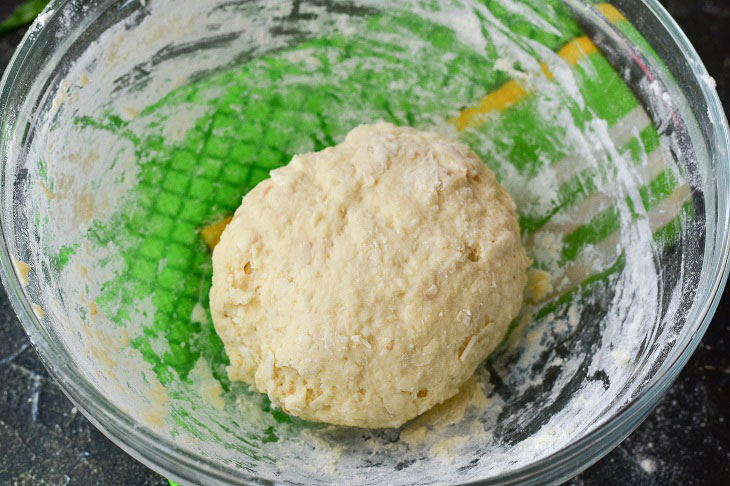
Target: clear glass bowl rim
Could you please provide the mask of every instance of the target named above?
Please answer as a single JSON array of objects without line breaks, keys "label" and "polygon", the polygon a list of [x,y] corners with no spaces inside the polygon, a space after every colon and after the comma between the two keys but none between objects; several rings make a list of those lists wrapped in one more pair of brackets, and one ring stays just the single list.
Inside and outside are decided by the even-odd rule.
[{"label": "clear glass bowl rim", "polygon": [[[642,393],[611,418],[572,444],[529,465],[502,475],[462,484],[472,486],[499,484],[534,484],[555,483],[570,477],[594,463],[614,448],[646,418],[674,381],[698,345],[710,322],[722,295],[728,275],[728,258],[730,250],[730,188],[727,183],[730,176],[730,132],[718,94],[705,83],[698,82],[709,111],[714,145],[709,149],[718,157],[716,169],[722,171],[718,199],[717,224],[725,233],[716,233],[714,242],[720,249],[711,284],[704,294],[696,296],[701,305],[693,322],[687,321],[694,333],[671,363],[665,364],[646,386]],[[99,429],[116,444],[136,459],[172,480],[197,483],[272,484],[276,483],[197,455],[181,448],[168,438],[138,424],[103,396],[68,363],[59,361],[63,354],[48,335],[33,311],[14,270],[7,240],[5,211],[0,211],[0,251],[1,279],[11,302],[32,344],[47,369],[74,405]],[[687,61],[696,79],[707,79],[708,74],[696,51],[674,20],[657,0],[640,0],[663,26]],[[0,121],[7,117],[7,104],[16,79],[38,33],[47,27],[34,25],[24,37],[7,67],[0,83]],[[52,0],[44,12],[57,12],[77,0]],[[6,166],[4,157],[1,162],[4,180]],[[0,133],[0,141],[4,144],[5,133]]]}]

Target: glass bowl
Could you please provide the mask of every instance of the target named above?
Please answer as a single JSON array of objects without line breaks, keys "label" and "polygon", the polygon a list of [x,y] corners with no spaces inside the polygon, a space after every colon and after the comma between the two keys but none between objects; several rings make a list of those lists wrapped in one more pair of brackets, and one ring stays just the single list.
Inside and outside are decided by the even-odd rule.
[{"label": "glass bowl", "polygon": [[[79,410],[126,452],[167,477],[184,483],[413,484],[531,484],[561,481],[594,463],[636,428],[667,390],[699,342],[718,303],[728,273],[728,126],[711,78],[678,26],[655,0],[598,3],[575,0],[387,2],[274,1],[54,0],[30,29],[4,75],[0,92],[2,175],[2,280],[22,323],[47,368]],[[294,154],[335,144],[356,124],[381,120],[439,131],[468,143],[495,172],[517,202],[524,243],[548,284],[532,293],[503,343],[455,398],[399,429],[367,430],[313,424],[289,416],[243,384],[228,381],[225,355],[208,313],[209,261],[216,225],[236,208],[243,194]]]}]

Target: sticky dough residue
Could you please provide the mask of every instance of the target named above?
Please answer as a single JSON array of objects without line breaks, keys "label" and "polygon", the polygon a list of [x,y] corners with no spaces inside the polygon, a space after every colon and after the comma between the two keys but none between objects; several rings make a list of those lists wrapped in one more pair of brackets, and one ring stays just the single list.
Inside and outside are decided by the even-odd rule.
[{"label": "sticky dough residue", "polygon": [[223,390],[219,382],[215,379],[207,362],[203,357],[197,361],[195,366],[190,373],[189,376],[192,382],[192,386],[198,389],[200,394],[204,401],[218,410],[223,410],[225,403],[222,396]]},{"label": "sticky dough residue", "polygon": [[[488,404],[488,400],[482,387],[484,382],[488,380],[485,371],[479,371],[468,382],[464,384],[458,394],[409,423],[400,431],[400,441],[411,448],[417,448],[428,447],[430,456],[447,463],[453,462],[455,453],[459,447],[471,440],[486,440],[488,436],[483,424],[479,421],[479,417],[485,410]],[[468,424],[467,428],[461,429],[457,435],[453,435],[452,427],[458,424]]]}]

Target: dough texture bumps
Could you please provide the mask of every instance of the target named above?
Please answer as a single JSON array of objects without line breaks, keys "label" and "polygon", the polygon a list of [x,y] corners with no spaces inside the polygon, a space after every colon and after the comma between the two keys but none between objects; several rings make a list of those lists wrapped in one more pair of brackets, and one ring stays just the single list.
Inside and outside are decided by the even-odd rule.
[{"label": "dough texture bumps", "polygon": [[213,253],[213,284],[210,294],[212,317],[230,360],[228,371],[231,380],[247,382],[289,413],[314,421],[371,428],[396,427],[453,396],[499,342],[521,307],[529,262],[522,244],[513,200],[482,161],[466,146],[436,134],[381,123],[354,128],[341,144],[319,152],[295,156],[288,166],[278,169],[246,195]]}]

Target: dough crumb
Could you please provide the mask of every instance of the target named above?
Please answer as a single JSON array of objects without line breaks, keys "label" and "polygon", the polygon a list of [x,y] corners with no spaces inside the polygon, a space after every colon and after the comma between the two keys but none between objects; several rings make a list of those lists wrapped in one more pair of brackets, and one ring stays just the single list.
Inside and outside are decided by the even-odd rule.
[{"label": "dough crumb", "polygon": [[83,72],[80,77],[78,83],[79,87],[87,87],[89,84],[89,76],[87,72]]},{"label": "dough crumb", "polygon": [[122,113],[130,120],[135,118],[140,114],[140,110],[138,108],[130,106],[125,106],[123,107],[122,108]]},{"label": "dough crumb", "polygon": [[56,197],[55,195],[47,186],[42,180],[39,180],[39,184],[44,193],[44,194],[48,200],[52,200]]},{"label": "dough crumb", "polygon": [[648,474],[653,474],[657,471],[657,466],[655,461],[649,458],[644,458],[639,460],[639,464],[642,469]]},{"label": "dough crumb", "polygon": [[468,441],[469,437],[465,436],[457,436],[436,442],[430,449],[430,455],[435,458],[447,463],[452,463],[455,458],[455,449]]},{"label": "dough crumb", "polygon": [[612,356],[620,367],[626,367],[630,361],[631,357],[625,350],[621,349],[616,349],[611,352]]},{"label": "dough crumb", "polygon": [[528,275],[528,282],[526,291],[528,303],[536,304],[545,299],[553,291],[553,287],[551,283],[551,273],[534,268],[529,270]]},{"label": "dough crumb", "polygon": [[42,307],[35,303],[31,303],[31,308],[32,306],[33,311],[38,318],[39,319],[43,319],[46,315],[46,313]]},{"label": "dough crumb", "polygon": [[30,265],[20,260],[13,259],[13,263],[21,284],[23,288],[27,287],[29,281],[28,276],[31,269]]},{"label": "dough crumb", "polygon": [[409,426],[402,430],[400,435],[399,440],[411,446],[417,446],[423,443],[426,437],[427,428],[424,426],[419,426],[415,427]]},{"label": "dough crumb", "polygon": [[543,264],[547,265],[548,269],[552,272],[560,272],[560,260],[562,256],[563,244],[563,240],[562,236],[556,233],[545,231],[539,231],[534,237],[533,251],[535,259]]},{"label": "dough crumb", "polygon": [[89,314],[90,317],[94,317],[94,316],[98,315],[98,308],[95,301],[94,300],[90,300],[88,304]]},{"label": "dough crumb", "polygon": [[201,303],[197,302],[194,306],[190,318],[192,323],[207,324],[208,320],[207,314]]}]

